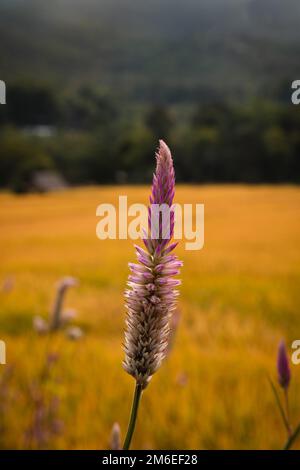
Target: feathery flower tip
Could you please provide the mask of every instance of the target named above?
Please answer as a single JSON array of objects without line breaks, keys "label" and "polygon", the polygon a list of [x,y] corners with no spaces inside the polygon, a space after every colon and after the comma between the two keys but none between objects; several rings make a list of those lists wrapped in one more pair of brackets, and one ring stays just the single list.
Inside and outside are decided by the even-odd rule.
[{"label": "feathery flower tip", "polygon": [[291,375],[289,363],[286,348],[285,343],[283,340],[279,343],[277,361],[277,365],[278,381],[282,388],[286,389],[288,388],[291,377]]},{"label": "feathery flower tip", "polygon": [[[178,293],[175,287],[181,283],[172,277],[179,273],[179,269],[182,264],[172,252],[178,243],[170,243],[174,228],[174,211],[172,205],[175,192],[175,175],[171,153],[167,145],[160,139],[158,150],[156,154],[156,170],[154,175],[150,200],[148,224],[148,231],[145,235],[145,250],[135,245],[138,263],[129,263],[131,273],[128,279],[128,288],[125,293],[127,314],[125,338],[125,358],[123,365],[126,371],[135,378],[137,382],[142,388],[146,387],[151,377],[158,369],[167,352],[170,330],[170,320],[175,309]],[[165,222],[164,218],[159,220],[158,237],[152,237],[152,204],[166,205],[169,209],[169,220]],[[167,223],[169,230],[167,239],[161,236],[165,231]]]}]

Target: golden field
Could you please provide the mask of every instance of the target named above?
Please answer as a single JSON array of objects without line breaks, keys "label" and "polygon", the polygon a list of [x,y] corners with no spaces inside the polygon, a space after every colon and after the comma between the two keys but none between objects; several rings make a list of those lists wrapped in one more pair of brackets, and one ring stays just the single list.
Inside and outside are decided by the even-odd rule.
[{"label": "golden field", "polygon": [[[185,251],[183,242],[176,251],[184,261],[179,308],[181,317],[172,352],[143,394],[133,448],[178,449],[275,449],[283,447],[286,435],[267,378],[268,374],[276,381],[276,357],[278,341],[284,337],[288,345],[300,335],[300,188],[284,186],[178,186],[176,203],[205,203],[205,245],[202,251]],[[128,420],[134,384],[133,379],[124,372],[121,365],[124,319],[123,293],[128,273],[127,263],[135,259],[132,241],[99,240],[96,236],[96,207],[102,202],[117,203],[118,194],[128,195],[129,203],[147,203],[149,188],[120,186],[82,188],[44,195],[15,196],[4,193],[0,195],[0,285],[4,286],[0,292],[0,338],[7,343],[7,365],[0,365],[0,448],[66,448],[70,449],[109,448],[109,438],[113,422],[118,421],[124,436]],[[56,282],[66,275],[76,276],[81,284],[67,293],[66,306],[77,309],[78,315],[73,323],[83,328],[84,337],[77,341],[68,340],[63,331],[52,335],[39,336],[33,329],[32,322],[35,314],[47,318],[54,298]],[[291,414],[294,424],[300,421],[300,366],[292,366],[290,397]],[[57,353],[57,358],[49,373],[45,372],[46,357]],[[11,289],[3,288],[11,282]],[[51,408],[52,399],[57,404]]]}]

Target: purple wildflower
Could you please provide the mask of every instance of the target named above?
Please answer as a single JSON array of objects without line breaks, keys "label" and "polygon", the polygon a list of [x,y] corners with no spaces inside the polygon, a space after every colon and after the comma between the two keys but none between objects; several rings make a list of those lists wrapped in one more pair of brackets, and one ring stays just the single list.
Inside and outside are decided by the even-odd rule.
[{"label": "purple wildflower", "polygon": [[286,348],[285,343],[283,340],[279,343],[277,359],[277,363],[278,381],[279,383],[283,389],[287,389],[288,388],[291,376],[289,363]]},{"label": "purple wildflower", "polygon": [[[125,370],[136,379],[137,384],[144,388],[159,367],[166,354],[168,345],[170,319],[175,308],[178,294],[176,287],[180,284],[180,280],[172,278],[178,274],[182,263],[172,252],[177,243],[170,243],[174,229],[174,212],[173,201],[175,190],[175,176],[171,152],[166,144],[160,139],[158,152],[156,154],[156,171],[153,177],[153,182],[148,215],[148,232],[145,237],[144,242],[146,250],[136,245],[138,264],[129,263],[129,267],[132,273],[128,279],[128,288],[125,293],[127,313],[125,340],[125,359],[123,363]],[[168,208],[168,220],[160,214],[157,220],[153,217],[156,205],[164,205]]]}]

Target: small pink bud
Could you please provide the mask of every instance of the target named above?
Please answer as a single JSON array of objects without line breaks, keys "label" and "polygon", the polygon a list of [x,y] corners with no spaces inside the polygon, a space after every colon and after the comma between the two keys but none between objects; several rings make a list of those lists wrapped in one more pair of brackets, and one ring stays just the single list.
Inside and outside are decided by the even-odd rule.
[{"label": "small pink bud", "polygon": [[282,388],[286,389],[288,388],[291,377],[289,362],[286,349],[285,343],[283,340],[279,343],[277,359],[277,363],[278,381]]}]

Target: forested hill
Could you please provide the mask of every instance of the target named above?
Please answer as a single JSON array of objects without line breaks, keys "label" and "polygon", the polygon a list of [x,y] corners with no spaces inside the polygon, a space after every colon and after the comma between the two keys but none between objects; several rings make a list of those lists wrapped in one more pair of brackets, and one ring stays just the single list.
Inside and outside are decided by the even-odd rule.
[{"label": "forested hill", "polygon": [[23,79],[39,79],[55,82],[62,86],[71,84],[75,86],[83,82],[95,84],[119,93],[131,100],[178,102],[190,102],[204,98],[223,96],[237,99],[257,95],[263,96],[280,88],[281,84],[300,77],[300,4],[298,0],[98,0],[0,0],[0,78],[9,81]]}]

